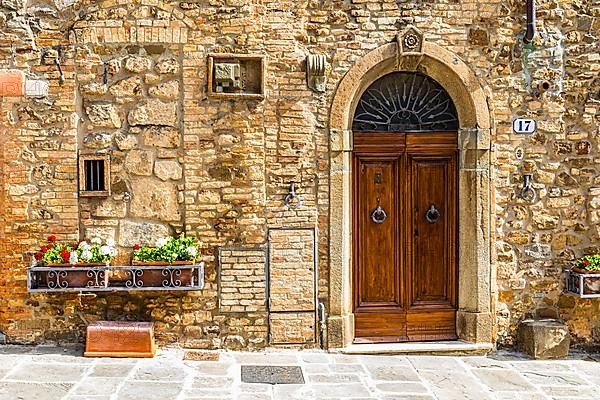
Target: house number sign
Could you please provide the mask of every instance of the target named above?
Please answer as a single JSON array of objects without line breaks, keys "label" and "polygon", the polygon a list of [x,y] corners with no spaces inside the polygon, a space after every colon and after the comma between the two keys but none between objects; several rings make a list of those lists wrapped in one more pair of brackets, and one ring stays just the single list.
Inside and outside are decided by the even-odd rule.
[{"label": "house number sign", "polygon": [[535,133],[536,129],[536,121],[532,119],[517,118],[513,122],[513,131],[518,134],[531,134]]}]

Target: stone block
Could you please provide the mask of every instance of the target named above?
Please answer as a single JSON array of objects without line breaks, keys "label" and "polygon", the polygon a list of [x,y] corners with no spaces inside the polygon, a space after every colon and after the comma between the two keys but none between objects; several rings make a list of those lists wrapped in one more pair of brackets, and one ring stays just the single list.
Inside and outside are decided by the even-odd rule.
[{"label": "stone block", "polygon": [[518,345],[520,350],[530,355],[535,359],[557,359],[564,358],[568,355],[570,342],[569,330],[566,324],[556,320],[545,319],[543,320],[525,320],[520,323],[518,330]]},{"label": "stone block", "polygon": [[147,222],[135,222],[124,220],[120,222],[119,237],[119,245],[125,247],[131,247],[137,244],[144,246],[154,246],[157,239],[164,237],[169,235],[169,230],[165,225]]}]

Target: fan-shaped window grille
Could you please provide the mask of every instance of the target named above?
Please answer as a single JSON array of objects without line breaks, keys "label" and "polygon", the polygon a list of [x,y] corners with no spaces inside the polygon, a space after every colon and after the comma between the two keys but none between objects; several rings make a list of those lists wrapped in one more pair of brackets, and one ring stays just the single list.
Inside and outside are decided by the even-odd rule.
[{"label": "fan-shaped window grille", "polygon": [[447,92],[434,80],[420,73],[394,72],[382,77],[373,83],[362,95],[357,106],[353,121],[353,131],[358,132],[421,132],[458,131],[458,120],[455,107]]}]

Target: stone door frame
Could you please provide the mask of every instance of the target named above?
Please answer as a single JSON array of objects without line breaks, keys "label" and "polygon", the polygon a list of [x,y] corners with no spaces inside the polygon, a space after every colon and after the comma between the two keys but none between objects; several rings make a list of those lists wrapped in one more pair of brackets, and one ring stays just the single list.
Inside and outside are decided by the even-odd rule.
[{"label": "stone door frame", "polygon": [[[329,254],[330,259],[329,314],[327,320],[327,348],[336,348],[348,346],[354,338],[354,323],[352,311],[352,206],[351,202],[352,184],[352,173],[351,169],[353,142],[351,127],[355,108],[363,92],[378,78],[395,71],[418,71],[436,80],[448,93],[455,104],[459,119],[459,232],[457,333],[460,339],[470,342],[494,344],[495,339],[494,300],[496,289],[492,263],[492,199],[490,166],[492,123],[486,96],[475,74],[459,57],[442,47],[422,40],[421,34],[412,27],[399,36],[397,43],[386,44],[371,51],[352,66],[340,82],[333,99],[329,123],[330,147],[330,209]],[[411,45],[408,52],[404,49],[407,43]]]}]

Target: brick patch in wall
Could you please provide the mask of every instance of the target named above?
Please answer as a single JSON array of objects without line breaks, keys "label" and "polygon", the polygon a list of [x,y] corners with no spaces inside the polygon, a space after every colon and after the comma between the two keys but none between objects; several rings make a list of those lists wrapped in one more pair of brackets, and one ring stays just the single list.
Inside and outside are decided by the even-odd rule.
[{"label": "brick patch in wall", "polygon": [[12,97],[23,96],[25,93],[25,77],[23,71],[0,71],[0,97]]},{"label": "brick patch in wall", "polygon": [[314,311],[316,307],[315,300],[315,267],[316,263],[315,250],[315,229],[270,229],[269,234],[269,312]]},{"label": "brick patch in wall", "polygon": [[289,313],[273,313],[269,315],[270,341],[271,344],[294,344],[315,343],[315,327],[316,321],[315,314],[303,312]]},{"label": "brick patch in wall", "polygon": [[265,249],[219,248],[219,275],[218,279],[219,285],[219,307],[221,312],[253,312],[266,310],[266,253]]},{"label": "brick patch in wall", "polygon": [[268,234],[269,244],[269,318],[270,344],[299,344],[315,342],[316,306],[315,274],[316,258],[315,254],[316,234],[315,229],[271,229]]}]

